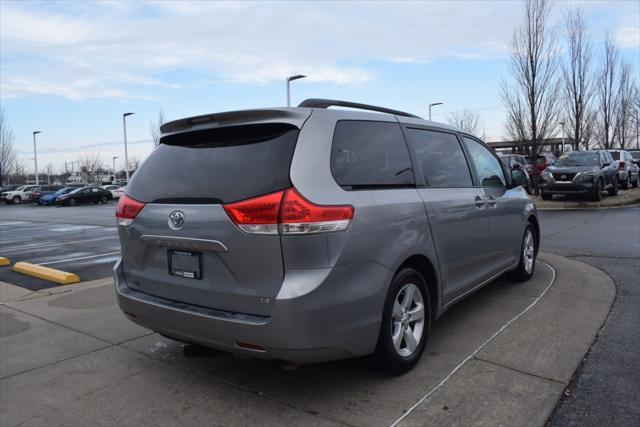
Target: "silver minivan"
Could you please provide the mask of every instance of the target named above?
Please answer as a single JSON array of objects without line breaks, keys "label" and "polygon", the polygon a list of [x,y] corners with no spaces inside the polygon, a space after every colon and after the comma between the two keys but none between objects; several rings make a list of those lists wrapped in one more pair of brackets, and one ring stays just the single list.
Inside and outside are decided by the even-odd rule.
[{"label": "silver minivan", "polygon": [[228,112],[181,119],[163,125],[161,143],[132,177],[116,211],[122,256],[114,268],[118,301],[123,312],[134,322],[175,340],[242,355],[307,363],[370,355],[378,367],[395,374],[412,369],[424,351],[431,323],[456,302],[507,272],[523,282],[534,274],[540,232],[535,207],[522,186],[527,178],[517,169],[509,173],[492,150],[471,134],[400,111],[341,101],[310,99],[295,107]]}]

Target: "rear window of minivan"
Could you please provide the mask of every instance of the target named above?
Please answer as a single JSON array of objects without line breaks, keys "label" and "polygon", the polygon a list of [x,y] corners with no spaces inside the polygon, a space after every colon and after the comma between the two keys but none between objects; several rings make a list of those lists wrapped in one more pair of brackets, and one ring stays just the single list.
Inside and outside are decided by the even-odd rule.
[{"label": "rear window of minivan", "polygon": [[299,131],[295,126],[281,123],[270,123],[224,127],[193,131],[169,135],[162,138],[159,145],[135,173],[127,186],[127,194],[137,200],[147,203],[201,203],[216,204],[233,202],[281,190],[291,186],[289,170]]}]

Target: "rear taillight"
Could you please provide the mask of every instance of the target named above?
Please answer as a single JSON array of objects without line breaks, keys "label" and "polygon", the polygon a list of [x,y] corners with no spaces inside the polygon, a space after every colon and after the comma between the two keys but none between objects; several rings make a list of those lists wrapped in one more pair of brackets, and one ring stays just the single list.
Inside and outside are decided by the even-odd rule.
[{"label": "rear taillight", "polygon": [[251,234],[308,234],[341,231],[347,229],[354,215],[354,207],[349,205],[317,205],[307,200],[294,189],[286,190],[230,204],[224,205],[224,209],[235,224],[244,231]]},{"label": "rear taillight", "polygon": [[619,170],[624,170],[625,168],[625,163],[624,161],[620,161],[619,166]]},{"label": "rear taillight", "polygon": [[284,191],[269,194],[246,200],[224,205],[224,209],[235,224],[244,231],[251,234],[278,234],[278,223],[279,213]]},{"label": "rear taillight", "polygon": [[116,210],[116,216],[118,225],[127,226],[131,224],[131,223],[145,206],[145,204],[133,199],[126,195],[123,195],[119,200]]}]

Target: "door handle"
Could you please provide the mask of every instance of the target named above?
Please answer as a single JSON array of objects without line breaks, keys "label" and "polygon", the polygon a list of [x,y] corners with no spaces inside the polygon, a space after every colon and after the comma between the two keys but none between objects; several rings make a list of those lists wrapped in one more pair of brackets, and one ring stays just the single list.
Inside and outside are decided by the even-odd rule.
[{"label": "door handle", "polygon": [[485,199],[483,197],[477,196],[474,199],[474,203],[477,209],[482,209],[485,207],[486,203]]},{"label": "door handle", "polygon": [[495,208],[497,204],[497,200],[492,196],[488,196],[488,199],[487,204],[489,207],[493,207]]}]

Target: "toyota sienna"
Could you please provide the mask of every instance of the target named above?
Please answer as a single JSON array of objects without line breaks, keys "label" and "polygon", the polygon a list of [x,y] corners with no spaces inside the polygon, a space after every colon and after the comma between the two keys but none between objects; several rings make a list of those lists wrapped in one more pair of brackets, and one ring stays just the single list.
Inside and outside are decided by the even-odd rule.
[{"label": "toyota sienna", "polygon": [[540,235],[535,207],[525,191],[526,178],[522,170],[507,171],[495,153],[480,140],[458,129],[385,108],[340,101],[310,99],[296,107],[227,112],[182,119],[163,124],[160,144],[130,180],[116,210],[122,256],[114,268],[118,301],[123,312],[134,322],[175,340],[242,355],[304,364],[372,354],[377,366],[392,373],[404,373],[416,364],[424,350],[431,324],[456,302],[507,272],[521,282],[533,276]]}]

